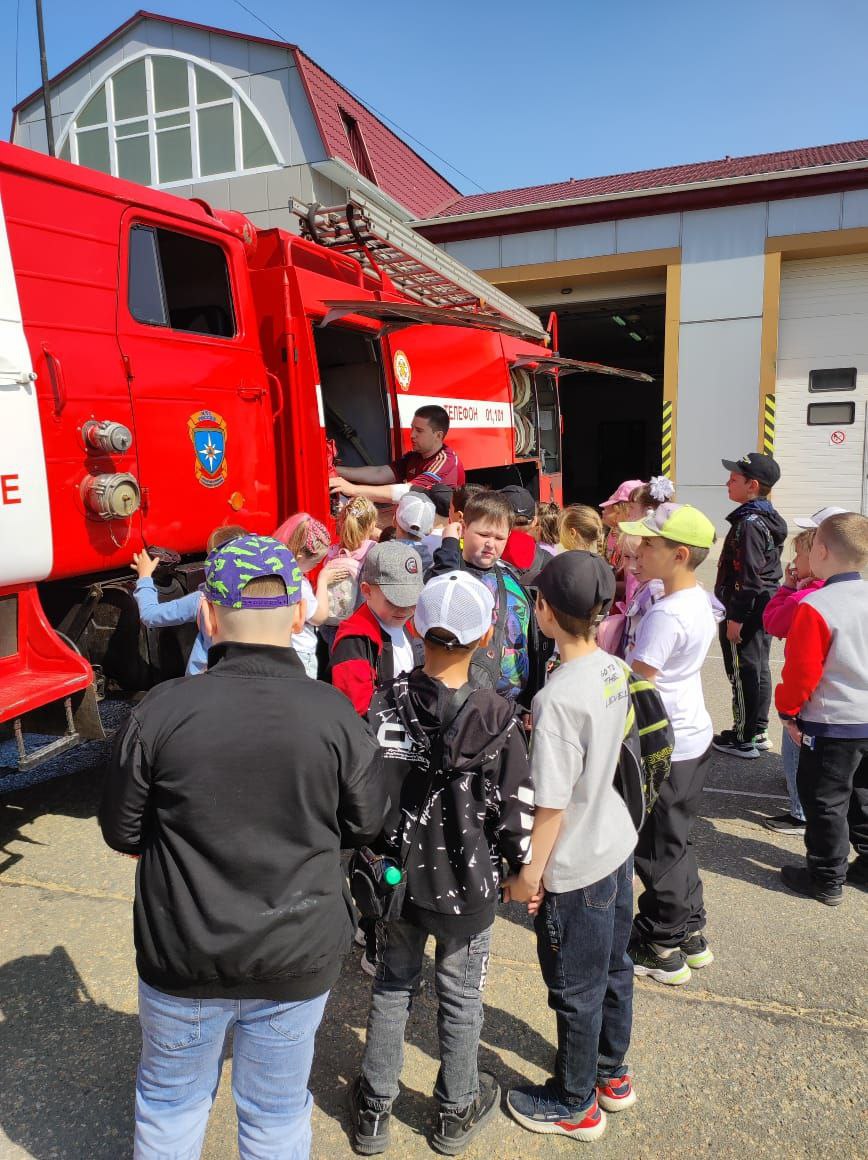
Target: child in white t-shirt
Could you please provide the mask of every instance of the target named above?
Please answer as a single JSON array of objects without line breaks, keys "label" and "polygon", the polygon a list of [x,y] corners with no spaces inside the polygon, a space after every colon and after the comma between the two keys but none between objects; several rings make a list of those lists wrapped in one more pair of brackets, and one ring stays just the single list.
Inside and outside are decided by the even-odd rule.
[{"label": "child in white t-shirt", "polygon": [[626,660],[636,674],[655,683],[673,727],[675,741],[671,771],[652,812],[641,831],[635,857],[636,870],[646,890],[639,898],[630,951],[636,973],[675,986],[689,981],[692,969],[706,966],[714,959],[703,933],[706,921],[699,869],[689,839],[708,769],[713,731],[703,694],[700,672],[717,629],[708,595],[698,583],[694,572],[706,557],[716,535],[711,521],[691,505],[664,504],[643,520],[619,525],[627,535],[643,537],[639,553],[639,575],[643,581],[661,580],[665,594],[644,614]]}]

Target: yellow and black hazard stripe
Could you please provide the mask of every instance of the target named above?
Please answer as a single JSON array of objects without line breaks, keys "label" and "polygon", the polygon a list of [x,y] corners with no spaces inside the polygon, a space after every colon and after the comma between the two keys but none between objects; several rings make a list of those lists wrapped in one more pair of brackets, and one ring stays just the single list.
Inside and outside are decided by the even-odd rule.
[{"label": "yellow and black hazard stripe", "polygon": [[763,450],[766,455],[774,455],[775,443],[775,432],[776,398],[774,394],[767,394],[764,399],[763,436]]},{"label": "yellow and black hazard stripe", "polygon": [[673,404],[671,400],[664,400],[662,414],[661,474],[665,476],[671,476],[672,460],[672,420]]}]

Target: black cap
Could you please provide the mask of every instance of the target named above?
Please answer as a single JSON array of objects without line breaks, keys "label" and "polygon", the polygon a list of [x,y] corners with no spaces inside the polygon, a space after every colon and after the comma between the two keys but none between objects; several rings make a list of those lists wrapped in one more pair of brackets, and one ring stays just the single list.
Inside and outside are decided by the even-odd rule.
[{"label": "black cap", "polygon": [[530,492],[518,485],[508,485],[501,489],[501,493],[507,500],[515,515],[532,522],[536,514],[536,502]]},{"label": "black cap", "polygon": [[740,474],[749,479],[754,479],[766,486],[772,487],[779,481],[781,474],[780,468],[776,461],[770,456],[754,452],[749,452],[737,461],[732,461],[724,459],[721,462],[728,471]]},{"label": "black cap", "polygon": [[563,614],[585,620],[597,606],[601,605],[599,612],[600,619],[609,609],[615,597],[615,577],[611,566],[598,555],[585,551],[575,550],[562,553],[547,563],[533,582],[549,605]]},{"label": "black cap", "polygon": [[419,493],[426,496],[431,500],[435,507],[436,514],[441,517],[448,517],[451,505],[453,489],[444,483],[435,483],[427,488],[419,486],[411,486],[410,491]]}]

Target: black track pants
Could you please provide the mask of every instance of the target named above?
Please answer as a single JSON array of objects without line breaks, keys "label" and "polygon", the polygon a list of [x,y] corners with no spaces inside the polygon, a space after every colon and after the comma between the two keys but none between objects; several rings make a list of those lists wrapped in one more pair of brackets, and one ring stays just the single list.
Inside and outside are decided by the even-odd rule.
[{"label": "black track pants", "polygon": [[753,620],[743,624],[741,644],[734,644],[727,639],[727,623],[724,619],[719,626],[719,636],[726,672],[732,687],[732,696],[734,731],[739,740],[748,742],[767,729],[772,690],[769,660],[771,637],[763,630],[761,620]]},{"label": "black track pants", "polygon": [[797,784],[806,819],[805,843],[808,867],[813,877],[824,884],[842,885],[845,879],[851,842],[861,859],[868,860],[868,739],[805,738],[800,750]]},{"label": "black track pants", "polygon": [[699,869],[690,839],[691,829],[700,807],[702,793],[709,767],[711,751],[710,747],[700,758],[672,763],[670,776],[662,786],[659,798],[640,833],[634,857],[635,868],[645,888],[638,900],[638,913],[634,920],[634,932],[643,939],[664,946],[678,946],[689,935],[704,928],[706,920]]}]

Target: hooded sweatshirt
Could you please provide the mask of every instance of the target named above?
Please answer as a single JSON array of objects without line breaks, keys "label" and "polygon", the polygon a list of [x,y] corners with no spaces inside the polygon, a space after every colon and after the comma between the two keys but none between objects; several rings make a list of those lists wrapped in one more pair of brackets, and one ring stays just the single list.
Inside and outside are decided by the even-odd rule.
[{"label": "hooded sweatshirt", "polygon": [[723,545],[718,566],[715,594],[725,607],[727,619],[742,624],[754,617],[761,616],[770,594],[777,589],[782,577],[781,551],[788,532],[786,523],[767,498],[749,501],[730,513],[727,519],[731,526]]},{"label": "hooded sweatshirt", "polygon": [[439,768],[430,770],[430,741],[437,736],[454,692],[419,669],[385,686],[375,694],[368,717],[382,749],[387,790],[392,804],[386,819],[381,848],[400,862],[406,857],[407,891],[401,917],[440,937],[469,937],[488,928],[493,921],[500,882],[500,859],[505,859],[512,871],[530,857],[534,798],[524,735],[509,703],[491,690],[474,690],[443,737],[443,758]]}]

